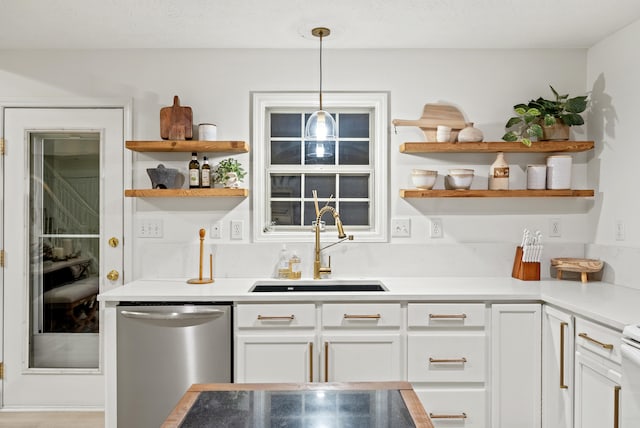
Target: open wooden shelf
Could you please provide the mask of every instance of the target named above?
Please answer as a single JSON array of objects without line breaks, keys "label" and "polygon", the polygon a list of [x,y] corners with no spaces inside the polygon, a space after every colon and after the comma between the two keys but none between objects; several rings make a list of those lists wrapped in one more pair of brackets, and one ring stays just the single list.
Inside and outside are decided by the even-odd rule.
[{"label": "open wooden shelf", "polygon": [[249,151],[249,147],[247,143],[243,141],[210,141],[188,140],[163,140],[159,141],[126,141],[126,148],[138,152],[218,152],[245,153]]},{"label": "open wooden shelf", "polygon": [[498,152],[513,153],[525,153],[580,152],[594,149],[594,141],[551,141],[533,142],[530,148],[519,142],[509,142],[501,141],[499,142],[469,142],[445,143],[423,142],[407,142],[400,145],[400,152],[405,153],[494,153]]},{"label": "open wooden shelf", "polygon": [[509,190],[484,190],[480,189],[460,190],[444,190],[400,189],[400,196],[403,198],[451,198],[455,197],[460,198],[483,198],[490,197],[494,198],[499,197],[503,198],[514,197],[594,197],[594,190],[577,190],[573,189],[565,190],[527,190],[523,189]]},{"label": "open wooden shelf", "polygon": [[125,190],[125,196],[128,197],[248,197],[248,189],[242,188],[201,188],[199,189],[131,189]]}]

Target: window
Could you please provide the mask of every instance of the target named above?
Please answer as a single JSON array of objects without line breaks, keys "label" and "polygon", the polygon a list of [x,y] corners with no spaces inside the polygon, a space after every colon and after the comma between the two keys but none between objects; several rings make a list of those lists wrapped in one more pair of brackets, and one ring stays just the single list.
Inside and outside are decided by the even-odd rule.
[{"label": "window", "polygon": [[[383,241],[387,239],[386,221],[387,193],[387,93],[323,93],[323,107],[333,115],[338,125],[338,137],[336,141],[306,141],[303,137],[306,120],[317,107],[317,93],[253,93],[253,173],[254,237],[256,241],[312,241],[311,225],[316,220],[313,191],[317,190],[319,205],[330,204],[336,208],[348,233],[356,235],[356,239],[368,241]],[[323,219],[327,228],[334,228],[334,218],[326,215]]]}]

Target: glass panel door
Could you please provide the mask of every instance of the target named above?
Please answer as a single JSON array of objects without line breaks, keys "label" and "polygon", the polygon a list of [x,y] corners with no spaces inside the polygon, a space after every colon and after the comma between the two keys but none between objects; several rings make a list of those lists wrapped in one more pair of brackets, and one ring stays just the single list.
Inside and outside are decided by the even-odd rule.
[{"label": "glass panel door", "polygon": [[29,267],[30,313],[30,333],[29,368],[98,368],[98,351],[99,313],[98,309],[100,240],[100,132],[32,132],[29,139],[30,196],[29,201],[30,232],[29,237],[30,260]]}]

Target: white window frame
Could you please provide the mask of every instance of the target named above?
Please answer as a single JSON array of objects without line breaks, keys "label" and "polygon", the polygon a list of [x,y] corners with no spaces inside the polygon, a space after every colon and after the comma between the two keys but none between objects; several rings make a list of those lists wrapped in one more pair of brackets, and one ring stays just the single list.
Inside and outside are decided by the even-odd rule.
[{"label": "white window frame", "polygon": [[[265,230],[271,202],[267,199],[269,180],[265,173],[268,168],[269,134],[267,114],[270,110],[289,108],[307,109],[311,113],[318,109],[318,92],[253,92],[251,96],[252,108],[252,165],[253,237],[255,242],[313,242],[314,236],[310,226],[308,234],[298,231],[276,230]],[[329,112],[333,109],[366,108],[371,110],[371,118],[374,125],[370,138],[372,142],[371,161],[373,172],[371,176],[371,198],[372,221],[369,230],[351,230],[345,225],[346,232],[353,235],[357,241],[372,242],[388,242],[388,92],[323,92],[323,108]]]}]

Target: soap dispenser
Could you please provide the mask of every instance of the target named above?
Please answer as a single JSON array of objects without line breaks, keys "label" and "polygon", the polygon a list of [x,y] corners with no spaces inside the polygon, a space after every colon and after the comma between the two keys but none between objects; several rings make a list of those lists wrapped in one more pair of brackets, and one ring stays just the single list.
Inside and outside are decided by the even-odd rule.
[{"label": "soap dispenser", "polygon": [[280,255],[278,261],[276,272],[276,277],[282,279],[288,279],[290,271],[289,266],[289,259],[287,250],[285,244],[280,251]]},{"label": "soap dispenser", "polygon": [[300,267],[301,261],[300,259],[294,251],[292,254],[291,258],[289,260],[289,279],[300,279],[301,277],[301,271]]}]

